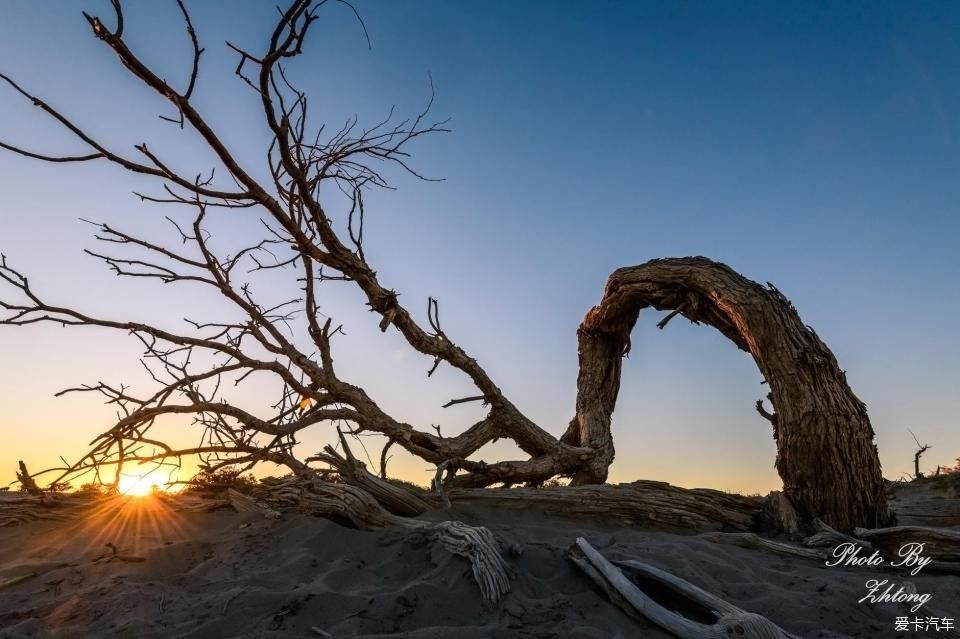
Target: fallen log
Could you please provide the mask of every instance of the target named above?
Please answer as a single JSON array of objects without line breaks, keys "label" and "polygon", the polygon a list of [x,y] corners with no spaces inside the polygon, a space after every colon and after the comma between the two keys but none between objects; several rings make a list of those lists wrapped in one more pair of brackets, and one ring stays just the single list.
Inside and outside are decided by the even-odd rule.
[{"label": "fallen log", "polygon": [[686,489],[655,481],[638,481],[627,484],[570,486],[551,488],[453,489],[447,493],[453,503],[480,503],[502,508],[526,509],[532,506],[542,508],[549,513],[572,516],[592,516],[616,518],[629,525],[641,525],[653,528],[699,532],[716,531],[749,531],[760,527],[764,501],[760,498],[731,494],[709,489]]}]

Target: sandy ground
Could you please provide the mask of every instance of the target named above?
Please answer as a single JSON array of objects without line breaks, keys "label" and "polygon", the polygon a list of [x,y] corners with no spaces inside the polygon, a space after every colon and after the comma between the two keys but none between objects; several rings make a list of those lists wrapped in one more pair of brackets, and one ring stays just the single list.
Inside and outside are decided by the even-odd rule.
[{"label": "sandy ground", "polygon": [[[446,513],[430,513],[433,518],[447,517],[490,527],[506,547],[517,545],[520,556],[509,556],[513,575],[512,592],[495,607],[484,607],[465,560],[416,541],[405,531],[356,531],[323,519],[293,513],[275,522],[229,510],[182,513],[154,499],[128,499],[74,522],[38,522],[0,530],[0,582],[36,572],[35,576],[0,591],[0,637],[392,637],[468,639],[522,637],[563,638],[668,637],[661,630],[626,616],[586,579],[565,555],[573,540],[581,535],[611,559],[637,558],[670,571],[750,611],[762,613],[786,629],[805,637],[937,637],[937,632],[896,632],[895,616],[931,616],[922,608],[916,615],[892,604],[871,606],[857,601],[866,594],[865,582],[872,578],[913,581],[918,591],[932,593],[931,606],[960,618],[960,577],[822,566],[810,560],[789,559],[715,543],[693,536],[626,528],[611,522],[573,520],[534,511],[502,512],[476,507],[455,507]],[[116,545],[118,557],[110,561],[106,542]]]}]

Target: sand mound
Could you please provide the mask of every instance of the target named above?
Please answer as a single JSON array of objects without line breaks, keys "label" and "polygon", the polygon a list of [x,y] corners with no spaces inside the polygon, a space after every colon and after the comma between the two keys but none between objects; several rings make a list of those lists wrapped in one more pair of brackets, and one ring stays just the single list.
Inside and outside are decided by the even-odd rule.
[{"label": "sand mound", "polygon": [[921,574],[915,577],[861,568],[827,568],[805,560],[784,558],[714,543],[700,537],[622,528],[611,524],[572,520],[536,512],[502,512],[476,506],[428,514],[432,519],[452,518],[489,527],[509,549],[512,590],[497,606],[485,607],[466,561],[401,530],[357,531],[317,517],[289,514],[277,522],[231,511],[185,512],[155,501],[117,500],[90,517],[65,523],[41,521],[0,531],[0,583],[20,577],[25,579],[0,591],[0,637],[394,637],[431,638],[562,637],[566,638],[667,637],[662,631],[627,617],[587,580],[565,555],[576,536],[584,537],[609,558],[635,558],[667,570],[803,636],[895,637],[894,618],[911,614],[892,604],[857,603],[866,593],[864,582],[872,577],[909,580],[943,610],[959,613],[960,578]]}]

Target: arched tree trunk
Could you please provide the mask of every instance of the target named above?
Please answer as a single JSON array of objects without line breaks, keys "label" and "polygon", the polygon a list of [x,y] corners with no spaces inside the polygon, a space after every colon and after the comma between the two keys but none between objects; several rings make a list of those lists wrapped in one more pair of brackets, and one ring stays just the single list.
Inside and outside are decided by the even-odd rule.
[{"label": "arched tree trunk", "polygon": [[695,323],[710,324],[753,357],[769,385],[774,414],[764,414],[771,421],[778,448],[776,466],[784,484],[784,492],[804,518],[819,517],[837,529],[848,530],[856,526],[873,527],[886,523],[888,516],[879,460],[865,406],[852,392],[832,352],[809,326],[804,325],[792,304],[772,284],[765,287],[738,274],[728,266],[702,257],[657,259],[638,266],[619,269],[610,276],[601,303],[589,311],[578,329],[580,366],[576,414],[562,440],[568,444],[592,447],[597,452],[574,477],[575,484],[603,482],[615,453],[609,426],[619,389],[622,357],[630,350],[629,335],[641,310],[648,307],[672,311],[660,326],[679,313]]}]

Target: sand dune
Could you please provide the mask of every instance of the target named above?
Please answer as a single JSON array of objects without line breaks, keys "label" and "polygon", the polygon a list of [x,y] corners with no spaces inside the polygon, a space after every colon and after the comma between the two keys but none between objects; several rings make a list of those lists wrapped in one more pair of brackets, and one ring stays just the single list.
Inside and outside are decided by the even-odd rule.
[{"label": "sand dune", "polygon": [[[0,530],[0,584],[19,577],[27,578],[0,591],[0,637],[399,637],[426,638],[551,637],[590,638],[670,636],[623,613],[586,579],[565,555],[573,540],[581,535],[610,558],[636,558],[667,570],[805,637],[895,637],[894,618],[908,614],[895,604],[870,605],[856,602],[866,594],[865,581],[880,574],[864,568],[827,568],[806,560],[785,558],[715,543],[696,536],[624,528],[613,522],[584,522],[532,511],[507,513],[471,505],[429,515],[489,526],[507,549],[512,571],[512,592],[498,605],[485,608],[466,561],[416,540],[410,533],[396,530],[358,531],[324,519],[291,513],[276,522],[230,510],[186,511],[155,501],[119,500],[82,519],[65,523],[42,521]],[[916,578],[887,572],[880,577],[911,580],[919,591],[932,593],[931,606],[959,613],[960,578],[921,573]]]}]

